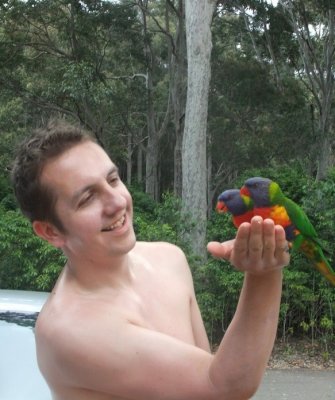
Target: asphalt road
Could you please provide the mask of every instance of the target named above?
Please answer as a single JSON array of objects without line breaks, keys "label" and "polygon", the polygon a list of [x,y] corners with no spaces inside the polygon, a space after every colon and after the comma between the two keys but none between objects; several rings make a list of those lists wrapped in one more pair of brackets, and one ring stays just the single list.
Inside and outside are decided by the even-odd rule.
[{"label": "asphalt road", "polygon": [[252,397],[252,400],[335,400],[335,371],[319,371],[304,369],[291,369],[289,370],[268,370],[265,375],[261,386],[255,396]]}]

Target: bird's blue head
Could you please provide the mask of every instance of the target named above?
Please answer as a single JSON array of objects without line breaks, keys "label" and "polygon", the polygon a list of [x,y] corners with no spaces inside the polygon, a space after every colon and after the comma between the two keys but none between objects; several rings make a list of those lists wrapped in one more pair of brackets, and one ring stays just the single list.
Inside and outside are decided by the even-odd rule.
[{"label": "bird's blue head", "polygon": [[271,205],[270,192],[270,186],[273,182],[267,178],[257,177],[253,177],[245,181],[244,186],[241,190],[243,193],[243,190],[249,193],[250,196],[254,203],[255,207],[267,207]]},{"label": "bird's blue head", "polygon": [[216,209],[219,213],[228,212],[235,216],[243,215],[248,209],[242,198],[238,189],[228,189],[219,195],[217,204]]}]

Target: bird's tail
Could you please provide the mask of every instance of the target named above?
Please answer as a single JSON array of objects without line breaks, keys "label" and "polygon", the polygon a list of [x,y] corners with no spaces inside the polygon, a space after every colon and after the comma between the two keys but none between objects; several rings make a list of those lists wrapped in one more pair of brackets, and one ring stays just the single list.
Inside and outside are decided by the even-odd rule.
[{"label": "bird's tail", "polygon": [[300,246],[300,250],[305,254],[308,259],[312,261],[314,266],[334,287],[335,285],[335,273],[329,262],[325,256],[320,246],[313,241],[308,239],[304,239]]}]

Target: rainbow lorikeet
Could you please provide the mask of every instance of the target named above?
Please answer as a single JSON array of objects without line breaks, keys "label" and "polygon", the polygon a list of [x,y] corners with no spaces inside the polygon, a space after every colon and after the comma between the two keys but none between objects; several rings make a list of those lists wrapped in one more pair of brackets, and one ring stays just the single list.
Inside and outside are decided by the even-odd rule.
[{"label": "rainbow lorikeet", "polygon": [[318,271],[330,282],[335,286],[335,273],[323,252],[320,241],[314,227],[303,210],[293,201],[285,196],[277,183],[267,178],[255,177],[247,180],[240,191],[242,198],[250,197],[254,204],[253,215],[260,215],[263,219],[270,218],[274,220],[275,224],[281,225],[285,229],[286,235],[286,239],[290,242],[293,249],[302,252],[313,264]]},{"label": "rainbow lorikeet", "polygon": [[237,228],[244,222],[250,222],[250,221],[254,215],[253,210],[253,203],[250,197],[246,196],[242,197],[239,189],[228,189],[223,192],[219,195],[218,200],[216,206],[216,210],[218,213],[229,212],[232,214],[233,223]]}]

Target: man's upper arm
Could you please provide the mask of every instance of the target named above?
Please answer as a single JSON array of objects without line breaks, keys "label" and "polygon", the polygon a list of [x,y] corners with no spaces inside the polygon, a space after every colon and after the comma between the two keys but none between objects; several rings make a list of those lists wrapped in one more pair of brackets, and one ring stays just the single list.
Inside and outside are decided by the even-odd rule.
[{"label": "man's upper arm", "polygon": [[104,331],[91,328],[72,331],[65,341],[60,341],[58,351],[60,358],[62,379],[65,385],[73,386],[135,400],[157,400],[161,399],[182,400],[208,400],[217,398],[211,385],[208,372],[212,357],[208,352],[161,333],[143,328],[128,322],[117,322],[117,329],[110,325]]}]

